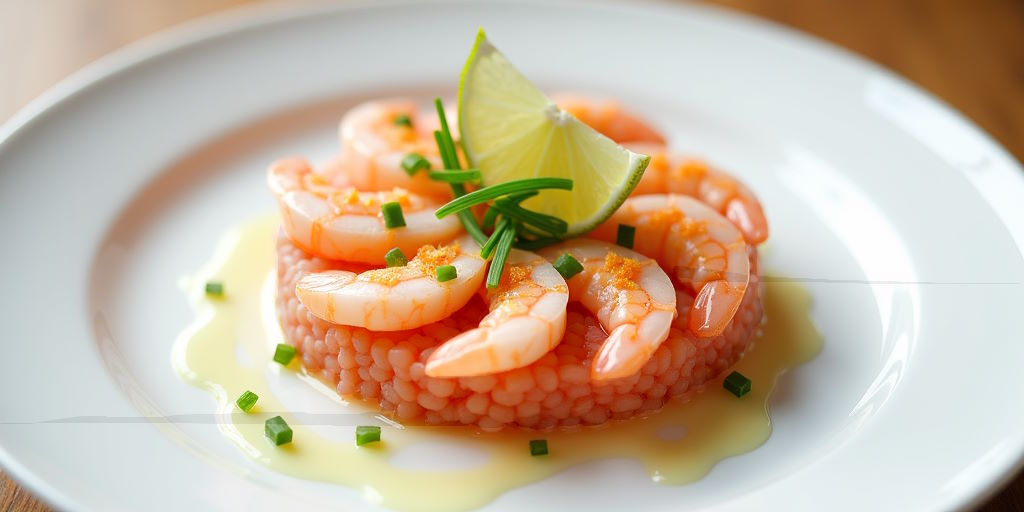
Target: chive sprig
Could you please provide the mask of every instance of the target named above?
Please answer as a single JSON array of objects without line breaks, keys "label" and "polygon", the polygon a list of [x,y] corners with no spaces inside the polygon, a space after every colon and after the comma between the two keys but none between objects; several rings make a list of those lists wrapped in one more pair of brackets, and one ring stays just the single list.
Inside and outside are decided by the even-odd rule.
[{"label": "chive sprig", "polygon": [[[478,182],[483,178],[479,169],[462,170],[440,98],[435,98],[435,104],[441,127],[433,134],[445,170],[428,170],[428,176],[432,179],[449,183],[454,195],[454,199],[436,210],[434,215],[439,219],[449,215],[457,215],[466,230],[481,247],[480,255],[484,258],[492,258],[486,281],[487,288],[497,287],[510,251],[514,247],[530,250],[538,249],[562,240],[568,229],[568,223],[563,219],[522,207],[521,203],[544,190],[572,190],[574,184],[570,179],[546,177],[517,180],[479,188],[468,193],[464,184]],[[471,208],[488,203],[482,223],[478,222]],[[490,236],[484,231],[491,231]]]}]

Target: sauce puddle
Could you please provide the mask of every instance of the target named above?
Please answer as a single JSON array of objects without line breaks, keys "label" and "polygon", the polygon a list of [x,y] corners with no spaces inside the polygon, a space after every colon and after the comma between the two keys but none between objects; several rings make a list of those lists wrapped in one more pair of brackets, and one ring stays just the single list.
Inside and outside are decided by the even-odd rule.
[{"label": "sauce puddle", "polygon": [[[721,387],[722,376],[706,385],[706,390],[685,401],[673,398],[660,410],[639,418],[565,431],[507,431],[483,434],[473,427],[402,426],[383,418],[382,442],[358,448],[354,442],[354,425],[372,423],[375,410],[339,398],[329,387],[300,371],[298,358],[285,370],[272,360],[273,347],[284,339],[277,324],[274,300],[276,282],[274,241],[278,223],[277,215],[269,215],[231,230],[222,240],[212,260],[186,282],[187,293],[197,312],[196,320],[179,336],[174,349],[174,368],[185,381],[212,392],[217,401],[218,428],[252,460],[278,472],[300,478],[335,483],[361,490],[367,500],[400,511],[466,510],[485,505],[508,490],[539,481],[572,466],[599,459],[622,458],[639,460],[655,482],[677,485],[699,480],[722,459],[755,450],[768,439],[772,428],[766,405],[778,375],[813,358],[822,348],[822,338],[809,319],[810,296],[798,283],[767,282],[763,299],[766,319],[758,339],[734,368],[753,380],[751,392],[739,399]],[[337,402],[337,413],[319,416],[288,411],[271,380],[304,379]],[[264,437],[264,420],[280,414],[294,430],[293,443],[277,448]],[[247,389],[259,395],[259,402],[249,415],[237,410],[233,401]],[[528,440],[546,438],[551,453],[542,457],[530,457]],[[224,282],[223,298],[206,298],[203,286],[208,279]],[[434,459],[458,458],[458,466],[436,467]]]}]

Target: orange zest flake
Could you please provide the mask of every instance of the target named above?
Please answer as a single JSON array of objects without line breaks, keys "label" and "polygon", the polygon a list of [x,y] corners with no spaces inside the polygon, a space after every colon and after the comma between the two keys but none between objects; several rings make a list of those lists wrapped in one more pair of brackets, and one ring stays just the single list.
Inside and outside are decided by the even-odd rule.
[{"label": "orange zest flake", "polygon": [[603,271],[611,274],[613,285],[619,289],[636,289],[638,286],[637,281],[642,271],[643,265],[636,259],[621,256],[613,252],[608,252],[605,257]]}]

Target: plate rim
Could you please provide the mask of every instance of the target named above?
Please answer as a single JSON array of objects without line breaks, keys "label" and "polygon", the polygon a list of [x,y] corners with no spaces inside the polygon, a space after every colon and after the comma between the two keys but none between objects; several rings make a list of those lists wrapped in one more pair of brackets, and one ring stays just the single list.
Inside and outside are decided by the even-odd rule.
[{"label": "plate rim", "polygon": [[[138,66],[185,49],[237,33],[311,17],[321,13],[334,13],[428,3],[447,5],[464,4],[471,0],[350,0],[344,3],[318,2],[290,5],[285,3],[251,4],[233,7],[170,26],[122,46],[90,62],[54,84],[19,109],[0,125],[0,155],[16,141],[22,133],[80,95]],[[894,70],[854,51],[817,36],[773,20],[730,8],[710,4],[664,0],[643,0],[636,2],[609,0],[562,0],[583,8],[618,8],[636,11],[658,9],[677,12],[692,10],[713,16],[727,23],[743,23],[771,33],[771,37],[785,39],[842,62],[896,81],[917,97],[925,99],[929,108],[936,109],[1007,161],[1016,173],[1005,178],[1024,184],[1024,165],[1002,144],[965,114],[923,87]],[[0,438],[0,466],[14,482],[28,490],[36,498],[57,509],[66,510],[81,510],[83,505],[46,480],[9,453]],[[991,468],[972,491],[950,499],[949,505],[957,509],[980,506],[997,494],[1024,470],[1024,436],[1020,436],[1012,450],[1015,454],[1001,467]],[[543,0],[486,0],[490,4],[519,5],[523,3],[543,5]],[[984,191],[977,190],[994,212],[1000,209]],[[1018,251],[1024,257],[1024,248],[1017,246]]]}]

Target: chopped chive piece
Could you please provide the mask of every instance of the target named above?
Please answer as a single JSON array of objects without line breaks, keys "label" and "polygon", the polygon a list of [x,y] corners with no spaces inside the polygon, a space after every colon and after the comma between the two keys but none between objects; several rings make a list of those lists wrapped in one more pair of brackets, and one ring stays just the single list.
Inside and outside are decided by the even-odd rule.
[{"label": "chopped chive piece", "polygon": [[564,253],[556,259],[553,265],[556,270],[561,274],[563,278],[567,280],[583,271],[583,265],[569,253]]},{"label": "chopped chive piece", "polygon": [[450,265],[437,266],[435,271],[436,275],[437,282],[444,282],[452,280],[457,278],[457,270],[454,266]]},{"label": "chopped chive piece", "polygon": [[398,114],[394,119],[394,126],[401,126],[412,127],[412,123],[410,117],[406,114]]},{"label": "chopped chive piece", "polygon": [[485,259],[489,258],[506,230],[511,229],[512,220],[503,218],[497,225],[493,233],[481,247],[480,256]]},{"label": "chopped chive piece", "polygon": [[511,249],[516,230],[516,225],[512,224],[510,228],[503,230],[495,248],[493,258],[489,267],[486,279],[486,287],[490,289],[496,288],[499,284],[506,260]]},{"label": "chopped chive piece", "polygon": [[397,202],[390,202],[382,204],[381,209],[384,220],[385,226],[388,229],[400,228],[406,226],[401,204]]},{"label": "chopped chive piece", "polygon": [[406,173],[411,177],[421,170],[429,170],[431,166],[430,162],[424,157],[417,153],[409,153],[401,160],[401,166]]},{"label": "chopped chive piece", "polygon": [[620,224],[617,229],[616,244],[629,249],[633,249],[634,244],[636,228],[632,226],[624,224]]},{"label": "chopped chive piece", "polygon": [[292,441],[293,432],[281,416],[276,416],[265,421],[265,436],[269,439],[277,446],[289,443]]},{"label": "chopped chive piece", "polygon": [[356,439],[356,446],[362,446],[371,443],[381,441],[381,426],[357,426],[355,431]]},{"label": "chopped chive piece", "polygon": [[386,267],[402,267],[408,265],[408,260],[400,248],[396,247],[387,252],[385,256]]},{"label": "chopped chive piece", "polygon": [[456,183],[479,182],[483,176],[478,169],[468,169],[466,170],[454,170],[428,171],[429,178],[436,181],[441,181],[451,183]]},{"label": "chopped chive piece", "polygon": [[294,346],[283,344],[278,344],[275,349],[273,360],[283,365],[287,365],[292,361],[296,354],[296,350]]},{"label": "chopped chive piece", "polygon": [[541,456],[549,454],[548,449],[547,441],[543,439],[537,440],[530,440],[529,442],[530,452],[531,456]]},{"label": "chopped chive piece", "polygon": [[205,291],[206,295],[219,297],[223,295],[223,283],[215,281],[210,281],[205,284]]},{"label": "chopped chive piece", "polygon": [[737,397],[741,397],[748,393],[751,389],[751,380],[737,371],[733,371],[723,380],[723,387]]},{"label": "chopped chive piece", "polygon": [[247,390],[237,398],[235,402],[239,409],[247,413],[251,410],[258,400],[258,395],[248,390]]},{"label": "chopped chive piece", "polygon": [[440,207],[435,212],[436,218],[442,218],[450,214],[455,213],[496,198],[521,192],[551,189],[572,190],[573,184],[572,180],[563,178],[547,178],[531,178],[511,181],[478,189],[455,199]]}]

